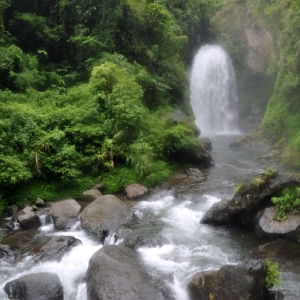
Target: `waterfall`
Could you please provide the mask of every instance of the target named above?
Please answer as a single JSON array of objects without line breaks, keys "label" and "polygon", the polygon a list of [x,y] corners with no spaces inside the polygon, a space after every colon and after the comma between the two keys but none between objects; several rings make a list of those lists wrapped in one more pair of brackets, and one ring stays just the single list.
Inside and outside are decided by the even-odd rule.
[{"label": "waterfall", "polygon": [[237,104],[238,100],[236,90],[236,86],[235,75],[231,59],[221,47],[217,45],[206,45],[201,47],[194,60],[190,79],[191,103],[196,119],[196,124],[204,134],[225,134],[238,133],[238,115]]}]

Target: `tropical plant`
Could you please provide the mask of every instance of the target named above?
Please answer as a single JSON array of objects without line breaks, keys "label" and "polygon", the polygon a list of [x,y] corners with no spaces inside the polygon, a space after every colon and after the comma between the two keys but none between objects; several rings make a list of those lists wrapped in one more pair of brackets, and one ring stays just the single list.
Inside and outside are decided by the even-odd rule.
[{"label": "tropical plant", "polygon": [[266,282],[266,287],[267,289],[271,289],[274,285],[278,285],[277,286],[281,284],[280,274],[281,274],[278,268],[279,264],[278,262],[272,262],[271,260],[267,259],[266,258],[267,271],[267,275],[265,280]]}]

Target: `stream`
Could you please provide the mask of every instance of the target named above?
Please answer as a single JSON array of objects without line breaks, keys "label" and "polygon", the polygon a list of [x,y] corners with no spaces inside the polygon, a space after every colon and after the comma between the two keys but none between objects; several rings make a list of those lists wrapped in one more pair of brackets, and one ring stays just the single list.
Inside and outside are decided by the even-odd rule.
[{"label": "stream", "polygon": [[[258,238],[253,231],[232,227],[216,227],[200,224],[199,220],[212,204],[223,198],[233,196],[234,186],[244,178],[263,171],[268,165],[254,159],[263,153],[257,149],[238,150],[229,148],[229,144],[239,136],[218,135],[220,136],[210,136],[213,146],[212,156],[215,161],[215,166],[202,171],[204,177],[191,180],[187,178],[172,178],[169,182],[169,188],[155,190],[148,198],[130,204],[136,216],[133,228],[161,241],[160,246],[150,247],[140,247],[138,251],[148,272],[153,276],[165,282],[171,289],[177,300],[189,300],[185,288],[195,272],[206,270],[217,269],[226,264],[236,264],[250,258],[257,258],[254,251],[255,247],[268,241]],[[45,224],[38,230],[23,231],[19,229],[10,232],[3,227],[1,234],[5,236],[2,242],[17,251],[17,247],[25,243],[29,244],[32,248],[46,237],[57,235],[70,235],[80,239],[83,243],[64,256],[60,262],[35,263],[34,255],[25,257],[15,265],[2,262],[0,266],[0,299],[7,299],[3,290],[4,285],[10,281],[27,274],[42,272],[52,272],[58,275],[64,288],[64,300],[86,300],[86,286],[83,282],[89,259],[102,245],[84,232],[78,222],[70,232],[56,232],[51,224]],[[280,268],[282,272],[282,283],[279,290],[300,295],[300,288],[298,283],[300,279],[300,263],[280,261]],[[112,244],[114,239],[106,239],[105,244]]]}]

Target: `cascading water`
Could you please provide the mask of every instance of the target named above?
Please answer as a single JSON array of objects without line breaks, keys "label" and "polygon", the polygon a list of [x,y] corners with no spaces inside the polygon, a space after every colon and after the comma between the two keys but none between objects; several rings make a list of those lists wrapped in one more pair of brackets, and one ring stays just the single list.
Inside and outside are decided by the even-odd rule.
[{"label": "cascading water", "polygon": [[194,60],[190,79],[191,103],[196,119],[196,124],[204,134],[227,134],[238,133],[238,116],[237,103],[238,99],[236,91],[236,86],[235,75],[231,59],[221,47],[217,45],[206,45],[201,47]]}]

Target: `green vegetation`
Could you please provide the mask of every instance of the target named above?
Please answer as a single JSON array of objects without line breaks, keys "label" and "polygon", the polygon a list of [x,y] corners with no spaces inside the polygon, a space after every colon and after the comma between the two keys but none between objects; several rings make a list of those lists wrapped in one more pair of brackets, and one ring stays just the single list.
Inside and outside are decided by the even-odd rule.
[{"label": "green vegetation", "polygon": [[259,190],[261,186],[265,183],[264,179],[260,176],[256,177],[254,177],[251,181],[251,185],[254,189]]},{"label": "green vegetation", "polygon": [[267,259],[266,258],[267,271],[267,275],[265,280],[266,282],[266,287],[267,289],[271,289],[274,285],[278,285],[277,286],[281,284],[280,276],[280,272],[278,268],[279,265],[278,262],[272,262],[271,260]]},{"label": "green vegetation", "polygon": [[[199,142],[194,132],[194,121],[188,101],[188,79],[186,63],[195,47],[199,47],[199,30],[208,24],[209,19],[224,1],[193,0],[183,1],[139,1],[131,0],[85,1],[81,0],[33,1],[30,5],[18,0],[0,0],[0,197],[0,214],[7,205],[14,203],[19,205],[33,201],[38,197],[50,200],[80,196],[83,190],[100,181],[104,182],[108,193],[119,191],[128,184],[138,181],[150,186],[162,182],[173,171],[176,164],[195,163],[200,157]],[[178,122],[173,120],[174,109],[180,109],[187,115]]]},{"label": "green vegetation", "polygon": [[294,187],[292,188],[287,188],[283,190],[282,195],[283,196],[277,197],[272,197],[271,201],[275,206],[277,214],[278,215],[274,218],[278,221],[281,221],[287,219],[286,213],[289,212],[294,213],[298,213],[300,210],[300,188],[298,187]]},{"label": "green vegetation", "polygon": [[240,194],[243,190],[245,187],[245,182],[243,182],[245,181],[241,182],[236,186],[234,187],[234,191],[236,194]]}]

